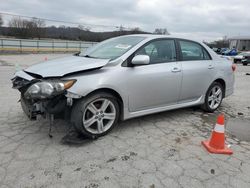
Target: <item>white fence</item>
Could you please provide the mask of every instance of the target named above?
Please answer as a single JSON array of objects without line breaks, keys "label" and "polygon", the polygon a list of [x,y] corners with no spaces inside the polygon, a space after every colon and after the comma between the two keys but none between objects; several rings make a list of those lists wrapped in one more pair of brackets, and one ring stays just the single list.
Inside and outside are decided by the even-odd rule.
[{"label": "white fence", "polygon": [[4,38],[0,38],[0,53],[11,52],[17,52],[21,53],[30,52],[34,53],[45,52],[53,52],[51,53],[58,52],[66,52],[64,53],[71,52],[76,52],[84,50],[96,44],[95,42],[75,41],[54,40],[44,40],[18,39]]}]

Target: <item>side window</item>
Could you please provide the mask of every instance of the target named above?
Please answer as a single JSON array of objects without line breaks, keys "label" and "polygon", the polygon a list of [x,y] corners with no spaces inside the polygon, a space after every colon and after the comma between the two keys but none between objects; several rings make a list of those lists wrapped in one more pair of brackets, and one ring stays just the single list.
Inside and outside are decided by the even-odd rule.
[{"label": "side window", "polygon": [[210,58],[209,54],[206,51],[202,46],[194,42],[188,41],[181,41],[180,39],[180,46],[182,55],[182,59],[185,61],[192,60],[209,60]]},{"label": "side window", "polygon": [[174,40],[170,40],[166,39],[167,40],[160,40],[154,41],[150,43],[138,50],[135,54],[136,55],[148,55],[150,58],[150,64],[159,63],[176,61],[176,53],[175,44]]},{"label": "side window", "polygon": [[210,60],[211,59],[208,53],[205,49],[203,49],[204,59],[206,60]]}]

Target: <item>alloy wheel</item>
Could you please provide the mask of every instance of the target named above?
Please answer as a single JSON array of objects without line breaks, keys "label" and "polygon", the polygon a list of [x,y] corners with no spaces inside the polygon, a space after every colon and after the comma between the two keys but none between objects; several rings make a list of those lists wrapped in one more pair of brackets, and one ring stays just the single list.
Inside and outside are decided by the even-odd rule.
[{"label": "alloy wheel", "polygon": [[210,90],[208,98],[208,104],[211,109],[215,109],[218,108],[218,107],[220,104],[222,100],[222,89],[217,85],[216,85]]},{"label": "alloy wheel", "polygon": [[85,129],[89,132],[93,134],[101,134],[109,130],[114,122],[116,118],[116,110],[115,106],[112,101],[106,98],[99,98],[89,103],[86,107],[83,114],[83,125]]}]

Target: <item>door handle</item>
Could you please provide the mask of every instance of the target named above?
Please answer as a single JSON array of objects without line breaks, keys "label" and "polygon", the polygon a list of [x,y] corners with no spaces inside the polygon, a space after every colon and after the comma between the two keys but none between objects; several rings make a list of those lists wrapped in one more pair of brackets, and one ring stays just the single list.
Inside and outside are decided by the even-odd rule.
[{"label": "door handle", "polygon": [[213,69],[215,67],[213,65],[209,65],[208,68],[209,69]]},{"label": "door handle", "polygon": [[172,70],[172,72],[181,72],[181,69],[177,67],[174,67]]}]

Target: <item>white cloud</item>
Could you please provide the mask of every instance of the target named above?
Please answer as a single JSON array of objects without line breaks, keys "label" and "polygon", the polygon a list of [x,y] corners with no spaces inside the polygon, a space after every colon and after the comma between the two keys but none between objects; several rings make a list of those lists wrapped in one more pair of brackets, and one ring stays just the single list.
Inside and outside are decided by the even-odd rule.
[{"label": "white cloud", "polygon": [[125,0],[121,1],[113,0],[69,0],[71,1],[49,0],[10,0],[1,2],[1,11],[32,16],[56,19],[61,20],[86,23],[90,24],[113,25],[121,25],[129,27],[139,27],[143,30],[150,31],[152,32],[155,28],[167,28],[171,33],[185,36],[190,35],[198,39],[210,41],[226,35],[230,36],[237,35],[249,35],[250,27],[250,13],[249,9],[250,5],[250,0],[228,0],[224,1],[212,0],[139,0]]}]

